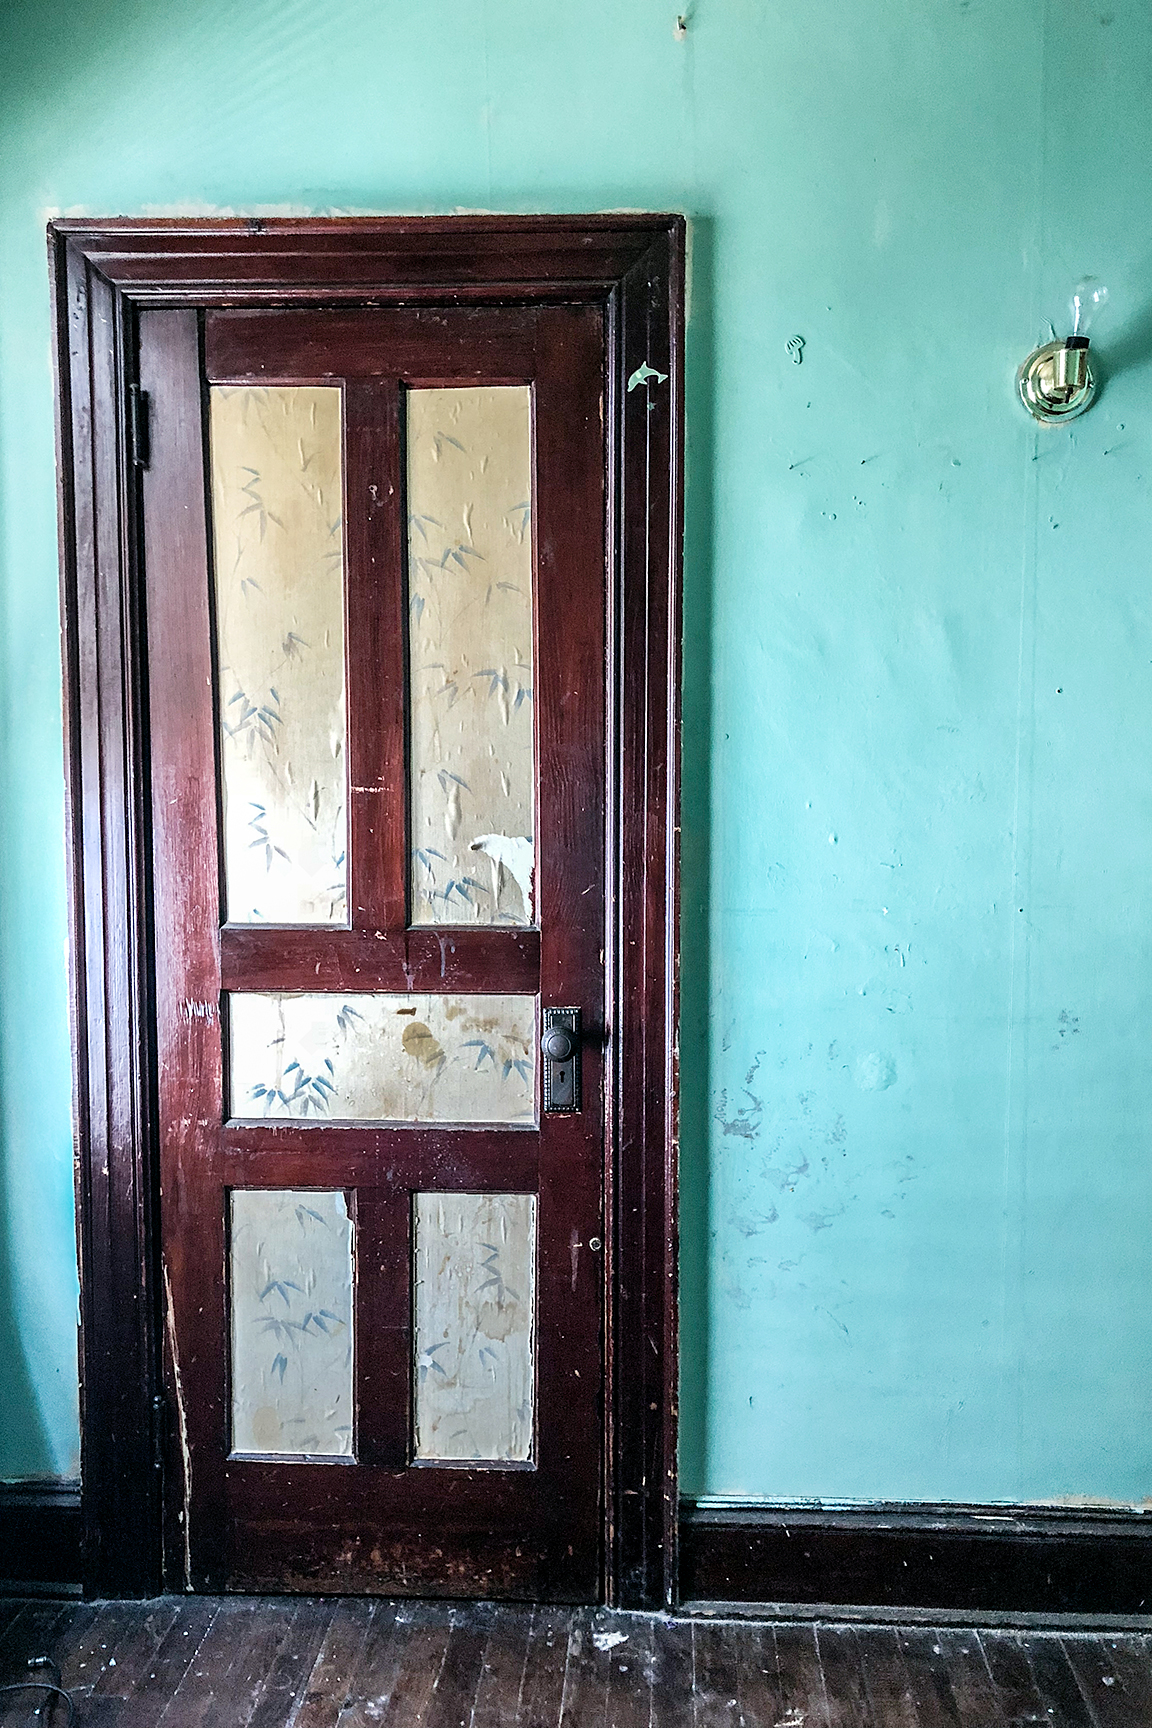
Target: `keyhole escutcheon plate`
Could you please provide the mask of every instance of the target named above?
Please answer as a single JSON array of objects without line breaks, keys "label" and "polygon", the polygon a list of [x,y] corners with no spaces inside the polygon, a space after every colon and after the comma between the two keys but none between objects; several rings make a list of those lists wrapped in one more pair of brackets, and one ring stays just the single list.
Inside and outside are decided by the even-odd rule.
[{"label": "keyhole escutcheon plate", "polygon": [[543,1114],[579,1112],[581,1106],[580,1034],[581,1012],[579,1008],[556,1007],[543,1009],[541,1044],[543,1072]]}]

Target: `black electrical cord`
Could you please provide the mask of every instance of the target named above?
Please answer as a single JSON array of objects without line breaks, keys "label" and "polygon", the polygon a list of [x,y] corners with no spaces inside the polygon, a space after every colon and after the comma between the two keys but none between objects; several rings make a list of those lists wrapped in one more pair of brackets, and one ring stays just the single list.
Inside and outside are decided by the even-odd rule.
[{"label": "black electrical cord", "polygon": [[60,1671],[56,1663],[48,1657],[31,1658],[28,1663],[29,1669],[50,1668],[55,1672],[56,1683],[38,1680],[30,1680],[0,1686],[0,1695],[33,1690],[46,1693],[53,1697],[62,1697],[68,1706],[67,1728],[72,1728],[76,1720],[76,1707],[70,1692],[60,1685]]}]

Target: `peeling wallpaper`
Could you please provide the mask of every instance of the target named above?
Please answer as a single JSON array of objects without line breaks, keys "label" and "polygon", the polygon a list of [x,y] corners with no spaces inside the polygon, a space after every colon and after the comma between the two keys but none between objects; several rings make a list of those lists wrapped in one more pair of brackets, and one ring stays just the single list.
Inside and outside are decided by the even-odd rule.
[{"label": "peeling wallpaper", "polygon": [[[1152,12],[1138,0],[812,0],[697,0],[677,40],[674,5],[352,0],[192,0],[178,9],[147,0],[25,0],[0,19],[0,690],[0,1004],[0,1476],[74,1471],[76,1416],[51,380],[43,223],[50,212],[680,208],[693,217],[688,372],[684,857],[683,1487],[733,1499],[1139,1502],[1152,1492],[1152,1356],[1149,1042],[1152,1037],[1152,609],[1148,576],[1152,355]],[[1087,271],[1112,289],[1095,344],[1106,379],[1097,406],[1070,429],[1035,429],[1012,401],[1012,372]]]}]

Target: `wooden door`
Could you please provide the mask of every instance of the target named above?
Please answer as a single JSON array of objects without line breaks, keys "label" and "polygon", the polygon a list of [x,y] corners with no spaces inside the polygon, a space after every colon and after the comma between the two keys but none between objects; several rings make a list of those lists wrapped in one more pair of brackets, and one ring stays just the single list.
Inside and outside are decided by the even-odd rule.
[{"label": "wooden door", "polygon": [[[603,317],[598,307],[140,312],[140,382],[150,401],[151,462],[143,478],[168,1480],[167,1543],[189,1587],[596,1599],[602,1574],[605,937],[605,485]],[[554,1008],[579,1027],[574,1054],[550,1069],[562,1108],[546,1110],[541,1025]]]}]

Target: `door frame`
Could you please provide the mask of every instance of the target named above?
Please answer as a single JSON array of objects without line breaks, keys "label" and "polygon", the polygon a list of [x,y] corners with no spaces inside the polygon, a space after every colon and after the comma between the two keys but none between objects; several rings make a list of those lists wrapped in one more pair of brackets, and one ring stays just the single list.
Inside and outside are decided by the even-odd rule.
[{"label": "door frame", "polygon": [[608,596],[608,1124],[604,1203],[606,1220],[603,1597],[629,1609],[669,1607],[675,1594],[677,1528],[677,1207],[678,827],[685,219],[664,215],[56,221],[48,225],[55,335],[77,1229],[80,1282],[81,1431],[84,1588],[92,1596],[144,1596],[180,1582],[164,1575],[162,1338],[150,849],[148,708],[139,470],[147,461],[147,418],[137,381],[136,315],[143,308],[596,304],[605,315]]}]

